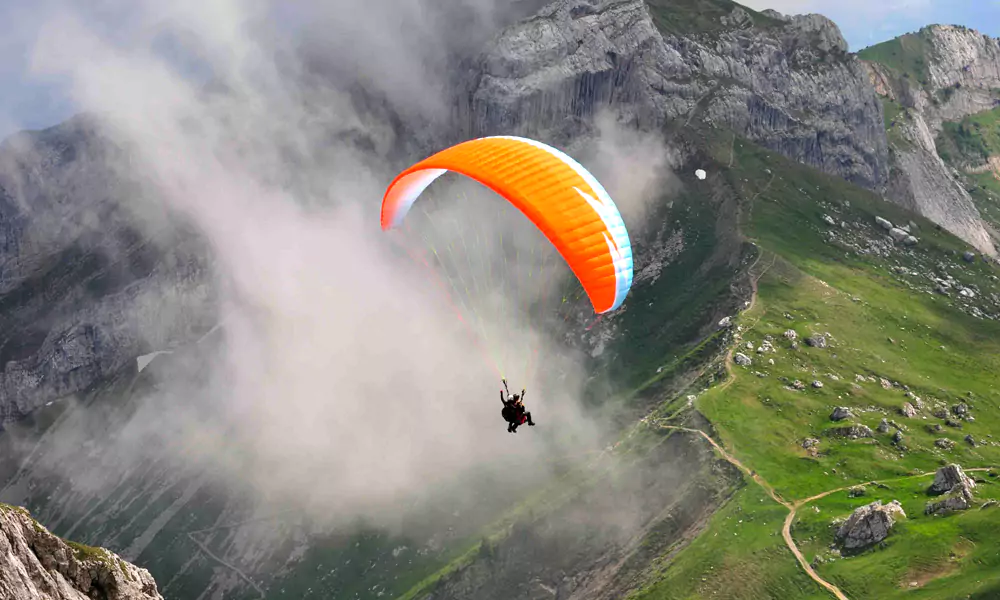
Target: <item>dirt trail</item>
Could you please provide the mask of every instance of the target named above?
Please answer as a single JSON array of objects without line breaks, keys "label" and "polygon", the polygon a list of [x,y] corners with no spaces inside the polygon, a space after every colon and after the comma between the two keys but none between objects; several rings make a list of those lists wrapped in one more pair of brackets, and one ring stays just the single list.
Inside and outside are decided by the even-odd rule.
[{"label": "dirt trail", "polygon": [[[782,526],[782,536],[786,544],[804,570],[810,578],[833,594],[839,600],[848,600],[847,596],[838,588],[820,577],[807,561],[797,546],[791,534],[791,527],[800,508],[814,501],[835,493],[849,489],[852,485],[835,488],[798,501],[790,502],[781,497],[770,484],[754,471],[748,468],[728,452],[717,442],[702,430],[678,426],[666,425],[653,423],[662,429],[683,431],[699,435],[712,445],[724,459],[734,465],[766,491],[773,500],[789,510],[788,514]],[[909,476],[880,481],[861,482],[853,485],[885,483],[932,476],[936,473],[932,471]],[[992,467],[965,468],[965,472],[988,471]]]},{"label": "dirt trail", "polygon": [[849,600],[837,587],[821,578],[806,560],[792,538],[790,531],[798,507],[814,499],[821,497],[839,490],[831,490],[815,497],[792,504],[784,499],[759,475],[745,466],[737,459],[730,454],[719,444],[702,430],[683,427],[666,425],[657,425],[661,428],[684,431],[700,435],[714,447],[723,458],[738,468],[766,491],[773,500],[789,510],[782,529],[782,535],[787,545],[805,572],[817,583],[829,591],[839,600]]}]

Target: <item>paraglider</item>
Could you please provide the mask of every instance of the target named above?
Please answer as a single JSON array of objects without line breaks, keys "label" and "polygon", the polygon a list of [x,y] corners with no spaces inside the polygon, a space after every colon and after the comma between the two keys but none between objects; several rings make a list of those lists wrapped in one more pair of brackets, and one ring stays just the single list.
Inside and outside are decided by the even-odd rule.
[{"label": "paraglider", "polygon": [[506,380],[502,380],[504,388],[501,392],[501,400],[504,406],[501,413],[504,419],[508,424],[508,432],[516,433],[517,427],[527,422],[528,426],[535,426],[530,413],[526,411],[523,402],[525,391],[523,388],[520,394],[515,393],[512,397],[509,391]]},{"label": "paraglider", "polygon": [[[386,231],[399,227],[418,197],[439,177],[449,171],[461,174],[489,188],[510,203],[534,224],[554,247],[581,284],[595,312],[600,316],[621,307],[631,287],[633,279],[633,260],[630,239],[619,210],[605,189],[590,172],[574,159],[553,147],[531,139],[509,136],[494,136],[469,140],[443,150],[407,168],[394,179],[385,192],[381,212],[381,228]],[[504,417],[513,433],[521,423],[535,424],[523,406],[523,394],[504,397],[502,389],[501,398],[504,403]]]}]

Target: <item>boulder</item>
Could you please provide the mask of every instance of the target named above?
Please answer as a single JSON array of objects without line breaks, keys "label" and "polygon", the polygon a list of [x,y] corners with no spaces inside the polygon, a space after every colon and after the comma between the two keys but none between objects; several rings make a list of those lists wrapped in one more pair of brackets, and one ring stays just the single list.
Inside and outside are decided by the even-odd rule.
[{"label": "boulder", "polygon": [[831,421],[840,421],[849,418],[853,416],[849,408],[847,407],[836,407],[833,411],[830,417]]},{"label": "boulder", "polygon": [[951,491],[957,486],[962,486],[970,490],[970,493],[976,486],[975,482],[967,476],[959,465],[954,463],[939,468],[935,474],[935,478],[928,492],[934,494],[940,494]]},{"label": "boulder", "polygon": [[827,341],[825,336],[820,334],[815,334],[805,339],[805,343],[810,347],[823,348],[827,348]]},{"label": "boulder", "polygon": [[893,228],[888,232],[895,242],[899,243],[904,241],[909,235],[908,233],[901,229],[897,228]]},{"label": "boulder", "polygon": [[897,520],[906,516],[901,506],[896,499],[889,503],[884,505],[879,501],[857,508],[850,516],[838,529],[836,533],[836,538],[843,548],[849,550],[856,550],[868,547],[884,540]]}]

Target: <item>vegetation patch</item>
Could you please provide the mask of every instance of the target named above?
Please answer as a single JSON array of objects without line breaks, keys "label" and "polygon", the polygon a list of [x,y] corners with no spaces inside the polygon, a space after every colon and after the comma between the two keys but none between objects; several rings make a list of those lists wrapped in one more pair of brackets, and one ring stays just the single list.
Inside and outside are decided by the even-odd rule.
[{"label": "vegetation patch", "polygon": [[728,0],[646,0],[654,23],[663,34],[679,35],[705,34],[738,27],[734,25],[727,26],[723,21],[724,17],[732,16],[734,9],[738,8],[746,12],[752,20],[752,25],[757,28],[768,28],[785,26],[784,22],[767,16]]},{"label": "vegetation patch", "polygon": [[860,51],[857,55],[863,60],[879,63],[891,69],[895,75],[907,81],[924,86],[928,85],[929,75],[927,64],[927,59],[933,48],[923,29],[915,33],[909,33],[891,40],[871,46]]}]

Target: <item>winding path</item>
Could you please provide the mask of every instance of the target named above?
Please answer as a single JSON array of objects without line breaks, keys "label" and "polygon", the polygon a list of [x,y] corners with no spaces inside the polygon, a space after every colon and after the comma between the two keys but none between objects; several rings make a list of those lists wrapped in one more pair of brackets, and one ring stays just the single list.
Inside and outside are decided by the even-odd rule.
[{"label": "winding path", "polygon": [[798,508],[809,502],[840,490],[846,489],[846,487],[828,491],[813,497],[793,503],[786,501],[756,472],[749,469],[729,453],[718,443],[702,430],[677,426],[663,425],[661,424],[657,426],[663,429],[678,430],[698,434],[708,441],[723,458],[735,466],[766,491],[773,500],[788,509],[789,511],[782,528],[782,535],[787,545],[805,572],[817,583],[829,591],[839,600],[849,600],[840,589],[820,577],[808,562],[795,543],[790,530]]},{"label": "winding path", "polygon": [[[790,502],[781,497],[767,481],[754,471],[744,465],[704,431],[697,429],[663,424],[655,421],[647,422],[662,429],[683,431],[700,435],[727,461],[736,467],[767,492],[770,497],[789,511],[782,526],[782,536],[787,546],[808,576],[840,600],[848,600],[847,596],[837,587],[819,576],[796,545],[791,533],[791,527],[795,520],[799,508],[834,493],[850,489],[850,485],[835,488],[798,501]],[[752,295],[749,304],[743,312],[749,311],[756,305],[759,279],[774,265],[778,255],[774,255],[770,264],[756,277],[751,276]],[[732,367],[735,344],[725,354],[725,370],[729,376],[719,389],[725,389],[735,381],[736,377]],[[896,481],[930,476],[935,472],[925,472],[919,474],[884,481]],[[966,472],[989,471],[988,467],[964,469]],[[763,255],[762,250],[749,269],[751,273]],[[764,192],[770,186],[770,182],[759,194]],[[860,483],[879,483],[878,481]]]}]

